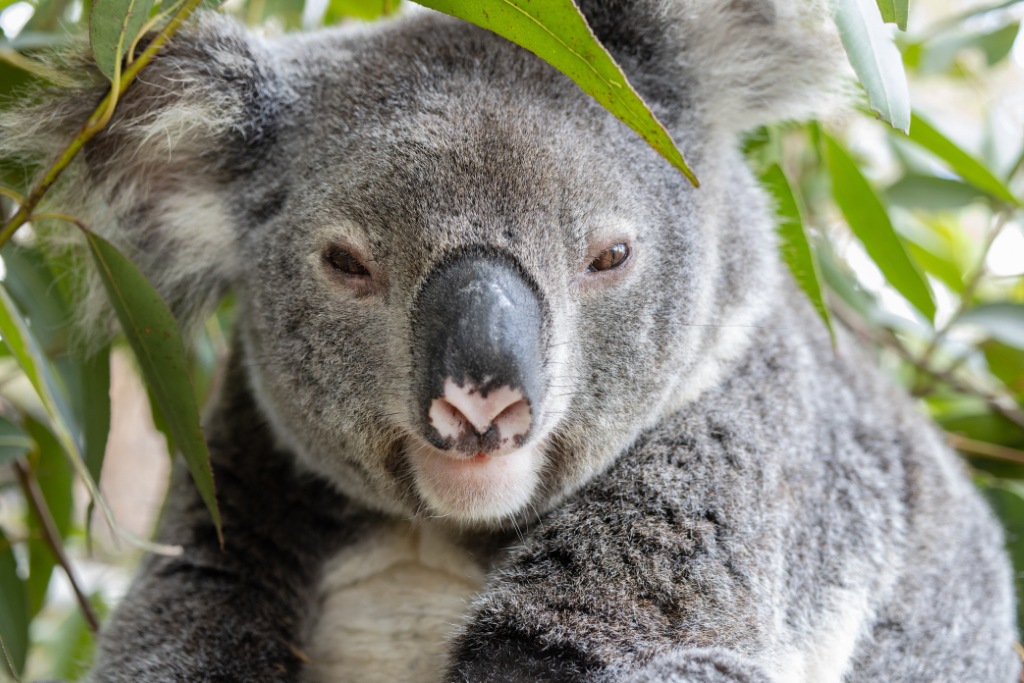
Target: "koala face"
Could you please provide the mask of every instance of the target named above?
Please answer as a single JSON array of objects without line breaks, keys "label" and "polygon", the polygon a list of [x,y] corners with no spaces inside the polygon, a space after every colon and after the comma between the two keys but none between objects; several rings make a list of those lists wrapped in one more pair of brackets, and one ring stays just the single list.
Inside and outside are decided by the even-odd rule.
[{"label": "koala face", "polygon": [[[687,346],[677,330],[694,315],[694,295],[701,290],[696,191],[640,140],[543,62],[507,43],[451,22],[430,22],[427,28],[444,46],[487,39],[482,53],[505,74],[490,75],[475,54],[433,53],[421,68],[440,77],[409,82],[407,64],[396,64],[386,44],[374,63],[363,45],[323,48],[339,64],[306,95],[295,125],[302,147],[287,163],[288,197],[278,214],[241,243],[243,327],[256,392],[278,431],[308,465],[371,504],[471,523],[491,523],[544,509],[605,466],[647,424],[653,406],[666,402]],[[361,56],[362,73],[339,68],[348,51]]]},{"label": "koala face", "polygon": [[[91,142],[56,203],[126,249],[188,327],[230,288],[239,295],[241,348],[253,391],[275,435],[303,464],[361,502],[395,514],[432,516],[471,526],[498,525],[549,509],[623,454],[638,434],[715,382],[719,368],[751,343],[778,276],[769,209],[737,150],[737,133],[764,122],[810,114],[843,58],[821,2],[685,0],[670,5],[642,0],[580,0],[579,9],[680,146],[703,185],[696,190],[639,137],[539,58],[480,28],[426,11],[380,26],[262,40],[217,14],[207,14],[178,36],[123,97],[109,126]],[[7,157],[60,148],[88,113],[102,87],[50,97],[43,115],[29,105],[0,114],[0,153]],[[104,296],[96,283],[80,310],[101,318]],[[103,80],[81,59],[84,82]]]}]

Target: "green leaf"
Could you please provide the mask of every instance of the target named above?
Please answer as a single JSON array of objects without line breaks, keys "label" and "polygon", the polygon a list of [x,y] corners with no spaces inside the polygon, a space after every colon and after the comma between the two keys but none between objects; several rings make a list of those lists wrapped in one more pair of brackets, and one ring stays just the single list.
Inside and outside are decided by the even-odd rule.
[{"label": "green leaf", "polygon": [[889,283],[930,320],[934,320],[935,304],[929,288],[894,229],[887,213],[874,191],[845,150],[830,136],[825,136],[826,142],[828,167],[832,178],[834,197],[854,234],[860,239],[868,253],[885,276]]},{"label": "green leaf", "polygon": [[[0,528],[0,636],[7,654],[16,670],[15,674],[19,674],[24,670],[29,642],[29,619],[26,604],[26,594],[24,584],[17,574],[17,564],[10,544]],[[0,669],[7,670],[7,664],[0,654]]]},{"label": "green leaf", "polygon": [[463,19],[494,32],[531,51],[569,77],[619,119],[632,128],[696,186],[698,182],[666,130],[631,86],[624,74],[604,48],[595,38],[585,19],[572,0],[549,0],[543,3],[526,0],[475,0],[471,2],[456,0],[417,0],[421,5]]},{"label": "green leaf", "polygon": [[875,0],[880,12],[884,23],[896,23],[896,13],[893,0]]},{"label": "green leaf", "polygon": [[909,18],[909,0],[894,0],[895,16],[895,22],[899,30],[906,31]]},{"label": "green leaf", "polygon": [[99,481],[107,443],[110,425],[110,347],[106,346],[82,362],[82,389],[83,403],[81,416],[86,446],[85,455],[86,465],[94,480]]},{"label": "green leaf", "polygon": [[964,151],[915,113],[912,119],[912,128],[909,138],[945,161],[961,178],[994,197],[1015,206],[1020,206],[1020,203],[1000,180],[979,161]]},{"label": "green leaf", "polygon": [[86,237],[100,275],[118,318],[152,392],[166,420],[176,446],[180,449],[199,491],[211,514],[219,536],[221,532],[221,522],[207,446],[201,430],[197,405],[187,371],[185,353],[177,323],[168,307],[135,266],[107,241],[94,233],[86,232]]},{"label": "green leaf", "polygon": [[93,54],[99,69],[112,80],[128,49],[139,32],[148,19],[154,0],[93,0],[89,21],[90,38]]},{"label": "green leaf", "polygon": [[1024,350],[1009,346],[996,341],[986,341],[982,346],[990,371],[1005,384],[1013,393],[1024,393]]},{"label": "green leaf", "polygon": [[1020,22],[1015,22],[990,33],[984,34],[978,37],[976,43],[985,53],[987,66],[993,66],[1009,55],[1020,31]]},{"label": "green leaf", "polygon": [[80,458],[82,438],[69,404],[65,389],[43,350],[34,332],[29,326],[8,292],[6,286],[0,285],[0,333],[5,344],[18,361],[41,399],[62,444],[71,457]]},{"label": "green leaf", "polygon": [[[31,460],[32,470],[62,540],[67,534],[71,526],[73,471],[57,439],[41,424],[27,417],[24,426],[39,447],[38,456]],[[34,617],[42,608],[56,561],[50,546],[43,540],[42,523],[34,514],[28,514],[28,521],[31,537],[28,543],[29,555],[29,574],[26,584],[30,617]]]},{"label": "green leaf", "polygon": [[394,12],[399,5],[400,0],[330,0],[325,18],[325,23],[332,24],[337,22],[346,17],[353,17],[369,21]]},{"label": "green leaf", "polygon": [[[44,646],[45,656],[41,658],[50,666],[46,674],[46,678],[63,681],[78,681],[87,680],[87,675],[95,655],[95,636],[91,631],[80,609],[72,609],[65,619],[45,643],[34,643],[34,647]],[[107,610],[100,593],[94,593],[88,597],[101,621]]]},{"label": "green leaf", "polygon": [[181,548],[152,543],[135,535],[118,524],[111,510],[100,495],[98,488],[83,459],[82,436],[69,406],[65,390],[36,337],[17,307],[4,285],[0,283],[0,333],[5,344],[17,361],[36,391],[51,421],[52,430],[87,489],[94,502],[99,505],[110,527],[119,535],[142,549],[165,554],[180,554]]},{"label": "green leaf", "polygon": [[817,260],[805,233],[798,202],[782,168],[777,164],[773,164],[761,177],[762,181],[774,197],[777,210],[778,220],[779,250],[801,288],[807,295],[828,329],[835,345],[835,336],[828,309],[824,301],[820,283],[821,278]]},{"label": "green leaf", "polygon": [[831,0],[830,7],[850,62],[867,93],[871,108],[895,128],[906,133],[911,126],[911,111],[908,86],[902,58],[883,22],[878,8],[872,0]]},{"label": "green leaf", "polygon": [[[1013,563],[1016,590],[1019,595],[1024,591],[1024,500],[1018,491],[1011,490],[1008,486],[985,488],[985,494],[997,515],[1002,522],[1006,533],[1005,537],[1007,550]],[[1017,619],[1019,627],[1024,625],[1024,601],[1018,601],[1017,610]]]},{"label": "green leaf", "polygon": [[908,11],[909,0],[876,0],[879,9],[884,23],[889,23],[896,24],[901,31],[907,31]]},{"label": "green leaf", "polygon": [[1019,349],[1024,349],[1024,305],[1010,302],[1000,302],[977,306],[967,311],[957,318],[957,323],[975,325],[983,329],[990,338]]},{"label": "green leaf", "polygon": [[25,432],[7,419],[0,417],[0,466],[10,463],[32,450],[35,444]]},{"label": "green leaf", "polygon": [[885,193],[890,204],[929,211],[958,210],[986,196],[984,192],[980,191],[972,185],[956,180],[916,174],[909,174],[888,188]]}]

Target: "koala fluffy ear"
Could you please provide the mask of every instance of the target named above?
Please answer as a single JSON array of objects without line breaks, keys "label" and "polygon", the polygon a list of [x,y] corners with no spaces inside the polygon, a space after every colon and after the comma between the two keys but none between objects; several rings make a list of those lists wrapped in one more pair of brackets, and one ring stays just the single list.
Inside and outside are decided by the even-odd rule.
[{"label": "koala fluffy ear", "polygon": [[596,34],[625,69],[633,84],[671,127],[674,121],[698,119],[713,128],[734,134],[773,121],[808,118],[828,110],[844,99],[846,79],[840,78],[849,68],[825,0],[579,0],[579,6]]},{"label": "koala fluffy ear", "polygon": [[[272,150],[280,112],[288,105],[287,89],[275,76],[270,57],[258,39],[224,16],[206,13],[180,32],[146,68],[123,96],[108,127],[90,141],[46,200],[47,208],[76,216],[96,232],[110,239],[133,260],[171,306],[186,331],[205,316],[231,286],[237,269],[237,239],[245,211],[236,192],[229,192]],[[42,89],[19,106],[0,112],[0,157],[47,165],[70,141],[109,87],[85,51],[59,57],[61,70],[73,77],[78,86]],[[94,275],[86,275],[80,308],[86,335],[101,331],[110,318],[104,294]],[[59,245],[74,244],[76,230],[48,229],[47,242]]]}]

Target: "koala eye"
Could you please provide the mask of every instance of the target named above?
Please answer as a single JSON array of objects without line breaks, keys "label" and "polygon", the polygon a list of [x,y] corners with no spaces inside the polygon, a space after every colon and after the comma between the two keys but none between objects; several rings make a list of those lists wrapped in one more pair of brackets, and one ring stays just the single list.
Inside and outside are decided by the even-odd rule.
[{"label": "koala eye", "polygon": [[325,254],[325,258],[330,265],[337,271],[350,275],[359,276],[365,276],[369,275],[368,269],[357,259],[349,252],[339,249],[332,249]]},{"label": "koala eye", "polygon": [[597,272],[609,270],[619,267],[625,261],[629,254],[629,247],[625,244],[617,244],[602,252],[592,261],[588,268],[588,272]]}]

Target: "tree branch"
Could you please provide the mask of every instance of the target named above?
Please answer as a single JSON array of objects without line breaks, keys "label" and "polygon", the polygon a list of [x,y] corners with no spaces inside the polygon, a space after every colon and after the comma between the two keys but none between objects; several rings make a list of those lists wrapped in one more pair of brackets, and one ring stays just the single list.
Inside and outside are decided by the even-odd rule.
[{"label": "tree branch", "polygon": [[14,465],[29,505],[40,521],[44,539],[68,577],[90,629],[94,632],[99,631],[99,622],[92,607],[79,584],[64,550],[59,532],[49,510],[48,506],[28,463],[24,458],[19,458]]},{"label": "tree branch", "polygon": [[184,4],[148,46],[144,52],[127,67],[118,82],[112,85],[111,90],[84,124],[71,142],[47,171],[37,185],[30,192],[0,233],[0,247],[4,244],[18,228],[28,221],[35,208],[85,144],[104,127],[109,119],[109,111],[121,95],[134,81],[139,72],[156,56],[203,0],[187,0]]}]

